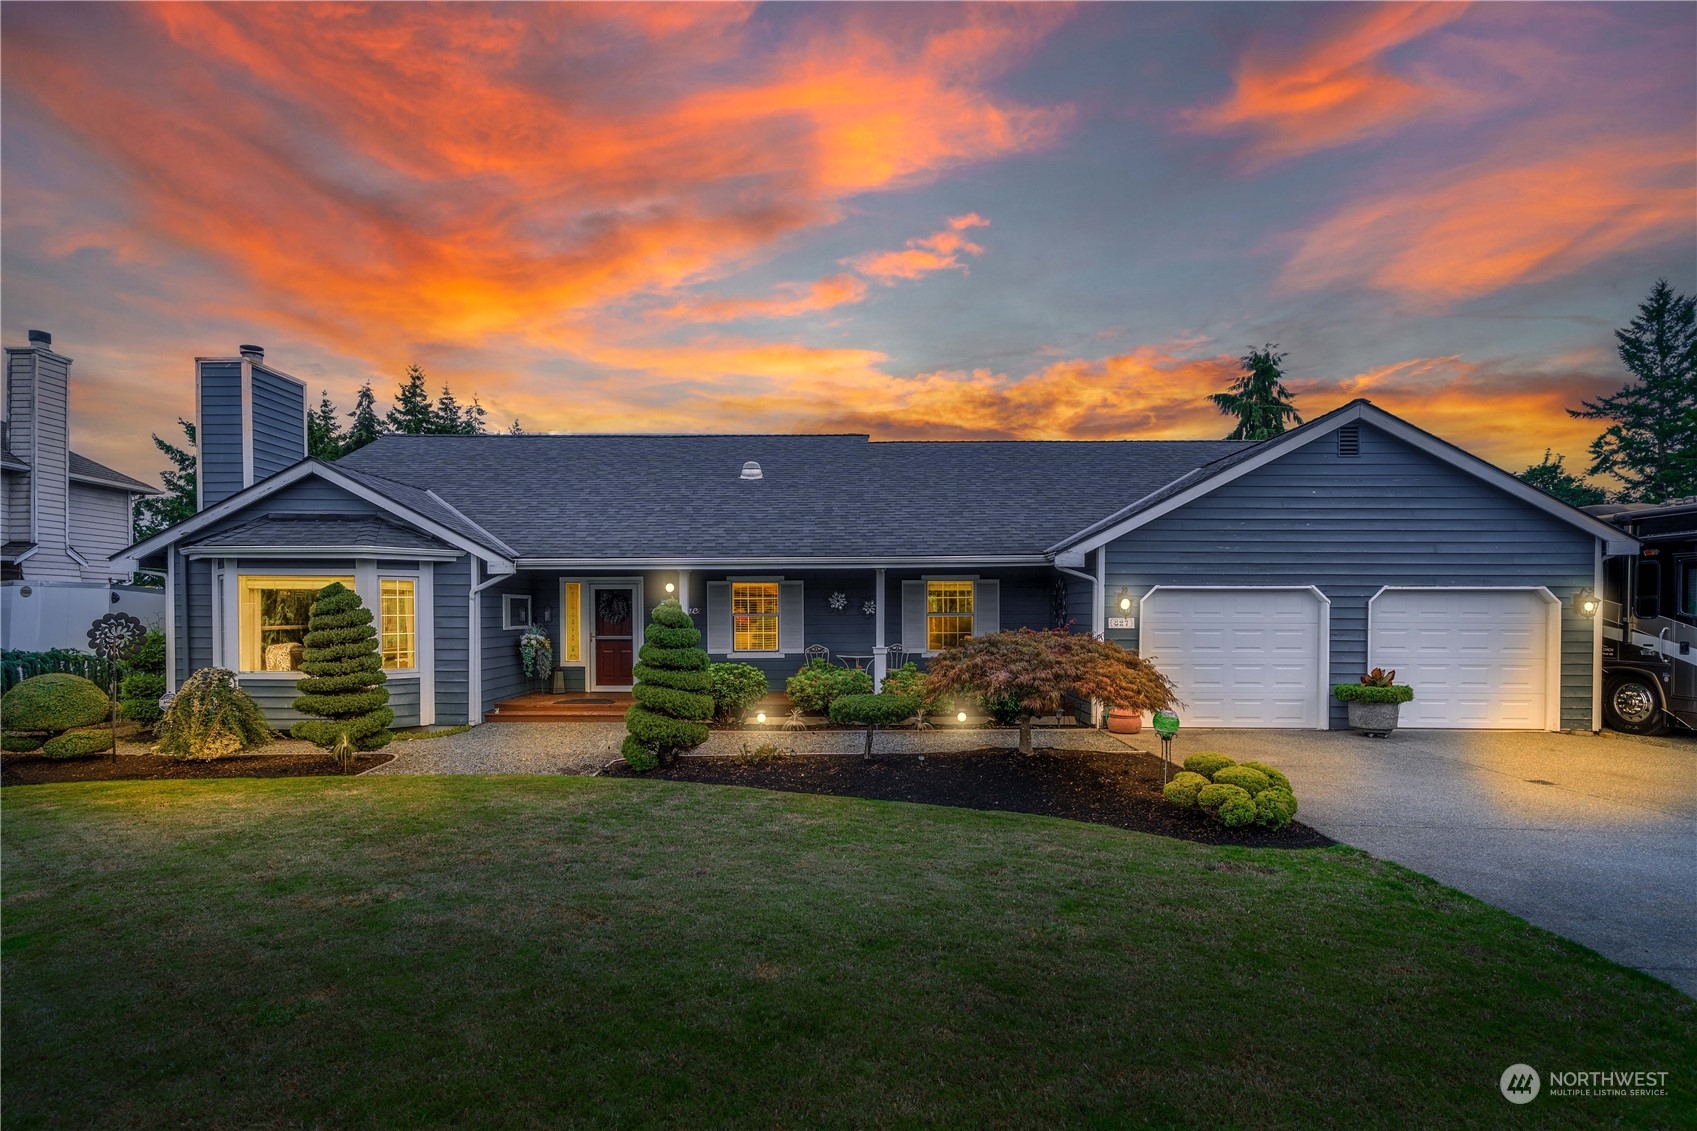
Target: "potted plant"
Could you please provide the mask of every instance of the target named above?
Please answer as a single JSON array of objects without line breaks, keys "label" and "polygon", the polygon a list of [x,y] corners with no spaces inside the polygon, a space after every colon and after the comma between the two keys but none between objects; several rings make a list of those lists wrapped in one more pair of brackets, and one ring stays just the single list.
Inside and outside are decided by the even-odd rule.
[{"label": "potted plant", "polygon": [[1375,668],[1362,676],[1358,683],[1335,685],[1332,690],[1334,697],[1348,704],[1348,720],[1351,727],[1365,736],[1381,738],[1388,736],[1397,726],[1400,704],[1413,699],[1412,686],[1395,684],[1395,669],[1388,672],[1381,668]]},{"label": "potted plant", "polygon": [[1115,707],[1108,712],[1106,721],[1107,729],[1112,733],[1131,734],[1141,733],[1142,725],[1142,712],[1136,709]]}]

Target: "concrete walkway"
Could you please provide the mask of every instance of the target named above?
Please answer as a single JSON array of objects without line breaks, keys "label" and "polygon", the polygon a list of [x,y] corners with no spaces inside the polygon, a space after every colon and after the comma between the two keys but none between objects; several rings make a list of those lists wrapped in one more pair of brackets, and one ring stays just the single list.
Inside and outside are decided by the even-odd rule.
[{"label": "concrete walkway", "polygon": [[[1412,868],[1697,996],[1697,741],[1689,739],[1475,731],[1399,731],[1380,741],[1345,731],[1183,731],[1175,741],[1174,759],[1203,750],[1270,762],[1288,773],[1301,803],[1299,819],[1346,843]],[[1158,751],[1160,743],[1139,735],[1128,744]]]}]

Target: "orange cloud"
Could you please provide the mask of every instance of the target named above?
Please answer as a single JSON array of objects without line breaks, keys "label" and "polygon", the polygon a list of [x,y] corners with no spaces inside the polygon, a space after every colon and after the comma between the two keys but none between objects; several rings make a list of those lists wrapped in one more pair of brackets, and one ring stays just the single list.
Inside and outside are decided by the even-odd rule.
[{"label": "orange cloud", "polygon": [[1232,93],[1217,103],[1181,114],[1181,123],[1196,131],[1250,135],[1249,160],[1258,165],[1387,134],[1436,110],[1456,108],[1462,94],[1436,77],[1412,77],[1389,70],[1382,56],[1461,16],[1468,6],[1459,2],[1341,6],[1342,17],[1321,39],[1293,55],[1262,48],[1240,61]]},{"label": "orange cloud", "polygon": [[843,273],[816,280],[810,284],[781,284],[774,296],[767,298],[745,298],[699,299],[677,304],[657,313],[666,318],[697,322],[719,322],[753,318],[789,318],[862,301],[867,293],[866,284],[855,276]]},{"label": "orange cloud", "polygon": [[1665,241],[1691,238],[1697,209],[1697,154],[1688,133],[1656,137],[1576,139],[1535,150],[1523,147],[1350,204],[1303,236],[1281,277],[1295,289],[1364,284],[1433,304],[1464,300],[1520,283],[1536,282],[1570,274],[1613,255]]},{"label": "orange cloud", "polygon": [[989,221],[973,212],[949,218],[945,228],[929,236],[907,240],[906,246],[900,250],[867,253],[841,261],[861,273],[883,283],[891,284],[898,280],[914,280],[936,271],[968,268],[959,260],[961,255],[982,255],[985,249],[960,233],[973,227],[989,227]]}]

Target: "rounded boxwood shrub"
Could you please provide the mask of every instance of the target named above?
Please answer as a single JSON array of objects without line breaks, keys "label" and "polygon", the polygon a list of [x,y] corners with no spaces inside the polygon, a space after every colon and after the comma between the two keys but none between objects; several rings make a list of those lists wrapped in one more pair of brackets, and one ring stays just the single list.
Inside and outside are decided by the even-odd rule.
[{"label": "rounded boxwood shrub", "polygon": [[766,674],[753,664],[733,663],[712,663],[709,668],[709,690],[714,702],[714,717],[718,722],[729,723],[740,721],[750,708],[769,692],[769,684]]},{"label": "rounded boxwood shrub", "polygon": [[1238,796],[1248,800],[1250,795],[1239,786],[1223,783],[1211,783],[1198,790],[1197,801],[1199,807],[1211,813],[1216,812],[1225,801]]},{"label": "rounded boxwood shrub", "polygon": [[257,705],[239,685],[235,673],[226,669],[206,668],[195,672],[183,683],[157,727],[159,741],[155,749],[160,755],[186,760],[212,760],[271,743],[273,734]]},{"label": "rounded boxwood shrub", "polygon": [[1163,794],[1167,801],[1187,810],[1197,808],[1197,794],[1201,789],[1210,784],[1208,779],[1199,774],[1188,771],[1181,771],[1163,787]]},{"label": "rounded boxwood shrub", "polygon": [[319,590],[309,613],[308,631],[303,640],[302,678],[296,684],[299,695],[292,703],[297,711],[318,717],[294,723],[289,733],[328,750],[345,741],[359,751],[377,750],[391,742],[393,735],[389,728],[395,712],[387,706],[389,695],[373,615],[356,593],[337,581]]},{"label": "rounded boxwood shrub", "polygon": [[41,752],[45,757],[53,759],[71,759],[89,756],[112,749],[112,734],[109,729],[96,727],[91,729],[72,731],[60,735],[50,740],[42,746]]},{"label": "rounded boxwood shrub", "polygon": [[1218,770],[1213,776],[1213,782],[1240,786],[1252,797],[1273,785],[1270,777],[1258,770],[1240,765],[1233,765]]},{"label": "rounded boxwood shrub", "polygon": [[913,716],[921,708],[918,697],[892,693],[843,695],[831,702],[829,718],[834,724],[865,725],[866,733],[863,760],[871,760],[874,733],[877,726],[894,726]]},{"label": "rounded boxwood shrub", "polygon": [[47,673],[22,680],[0,699],[0,717],[8,730],[62,732],[77,727],[91,725],[107,718],[111,705],[107,694],[87,678],[67,673]]},{"label": "rounded boxwood shrub", "polygon": [[1241,790],[1223,799],[1216,811],[1216,815],[1225,827],[1239,827],[1251,824],[1257,819],[1258,810],[1254,800]]},{"label": "rounded boxwood shrub", "polygon": [[907,661],[902,667],[888,671],[880,687],[880,693],[904,695],[917,699],[922,707],[929,712],[935,710],[941,697],[927,688],[927,676],[911,661]]},{"label": "rounded boxwood shrub", "polygon": [[1217,771],[1236,764],[1234,760],[1221,754],[1208,752],[1199,752],[1184,759],[1184,769],[1210,779]]},{"label": "rounded boxwood shrub", "polygon": [[805,713],[828,716],[831,704],[837,698],[849,695],[871,695],[874,690],[872,676],[865,671],[835,666],[826,661],[810,661],[786,681],[786,691],[793,703]]},{"label": "rounded boxwood shrub", "polygon": [[1275,830],[1283,828],[1291,822],[1297,811],[1298,806],[1294,794],[1287,789],[1275,786],[1255,795],[1256,822]]},{"label": "rounded boxwood shrub", "polygon": [[40,733],[23,733],[7,732],[0,735],[0,750],[13,753],[24,753],[39,750],[48,736]]},{"label": "rounded boxwood shrub", "polygon": [[1409,685],[1371,686],[1356,683],[1334,685],[1332,692],[1335,698],[1343,702],[1358,702],[1370,704],[1399,704],[1413,699],[1413,688]]},{"label": "rounded boxwood shrub", "polygon": [[712,681],[707,653],[699,647],[701,634],[676,599],[666,599],[655,607],[633,673],[637,681],[631,693],[636,702],[626,713],[627,735],[621,746],[621,754],[632,769],[643,772],[673,758],[677,751],[705,743],[709,734],[706,721],[714,715],[715,703],[710,693]]},{"label": "rounded boxwood shrub", "polygon": [[1266,776],[1274,787],[1293,792],[1293,788],[1287,776],[1277,769],[1265,763],[1257,761],[1246,761],[1238,764],[1241,766],[1258,771]]},{"label": "rounded boxwood shrub", "polygon": [[148,672],[134,672],[124,677],[120,685],[120,714],[125,719],[144,724],[156,722],[164,714],[158,700],[166,693],[165,675]]}]

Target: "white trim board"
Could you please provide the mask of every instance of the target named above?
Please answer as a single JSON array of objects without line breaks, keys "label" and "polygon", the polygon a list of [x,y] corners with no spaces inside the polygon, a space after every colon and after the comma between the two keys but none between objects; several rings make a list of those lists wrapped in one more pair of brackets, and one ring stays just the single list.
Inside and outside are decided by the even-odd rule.
[{"label": "white trim board", "polygon": [[1145,653],[1143,634],[1149,622],[1145,602],[1160,590],[1185,591],[1219,591],[1223,592],[1264,591],[1309,592],[1317,598],[1319,616],[1317,658],[1319,685],[1317,693],[1318,723],[1317,729],[1330,730],[1330,643],[1331,633],[1330,618],[1332,603],[1329,597],[1315,585],[1208,585],[1156,584],[1148,589],[1139,599],[1139,656]]},{"label": "white trim board", "polygon": [[[1364,422],[1502,490],[1528,504],[1603,540],[1608,555],[1636,553],[1639,543],[1618,528],[1555,499],[1505,471],[1415,427],[1363,399],[1268,442],[1257,453],[1140,512],[1141,499],[1116,513],[1136,512],[1120,520],[1113,515],[1047,548],[1051,558],[1065,551],[1092,551],[1333,432],[1346,425]],[[1166,490],[1170,483],[1145,498]]]},{"label": "white trim board", "polygon": [[1381,587],[1368,599],[1366,628],[1367,662],[1371,666],[1375,661],[1374,634],[1374,604],[1387,592],[1473,592],[1486,593],[1519,592],[1537,594],[1546,604],[1545,731],[1561,731],[1561,712],[1562,602],[1546,586],[1499,586],[1465,585],[1443,586],[1387,585]]}]

